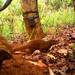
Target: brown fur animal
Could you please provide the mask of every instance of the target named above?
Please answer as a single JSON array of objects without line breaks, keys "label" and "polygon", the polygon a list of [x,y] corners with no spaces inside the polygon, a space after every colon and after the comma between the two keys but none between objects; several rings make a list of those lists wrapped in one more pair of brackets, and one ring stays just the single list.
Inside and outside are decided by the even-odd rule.
[{"label": "brown fur animal", "polygon": [[30,53],[33,53],[36,49],[37,51],[37,49],[41,51],[45,50],[46,51],[53,45],[57,44],[59,42],[55,40],[52,40],[46,41],[39,39],[35,39],[37,40],[32,40],[26,44],[19,47],[15,47],[17,48],[13,49],[13,52],[16,51],[20,50],[29,49]]}]

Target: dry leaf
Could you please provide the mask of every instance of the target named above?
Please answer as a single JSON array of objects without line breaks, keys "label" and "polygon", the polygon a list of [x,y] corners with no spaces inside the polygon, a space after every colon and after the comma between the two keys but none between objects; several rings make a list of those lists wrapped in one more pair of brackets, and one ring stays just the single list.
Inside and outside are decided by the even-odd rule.
[{"label": "dry leaf", "polygon": [[27,61],[35,65],[39,65],[37,62],[29,61]]},{"label": "dry leaf", "polygon": [[58,53],[62,53],[67,54],[67,49],[62,49],[58,50]]},{"label": "dry leaf", "polygon": [[21,54],[23,52],[19,51],[16,51],[15,54]]},{"label": "dry leaf", "polygon": [[73,43],[72,43],[67,46],[72,47]]},{"label": "dry leaf", "polygon": [[51,55],[52,54],[47,54],[47,56],[49,56],[54,59],[56,59],[55,56]]},{"label": "dry leaf", "polygon": [[40,67],[46,67],[46,66],[40,59],[38,62]]},{"label": "dry leaf", "polygon": [[37,65],[41,67],[46,67],[46,66],[40,59],[37,64],[37,62],[29,61],[27,62],[33,63],[31,64]]}]

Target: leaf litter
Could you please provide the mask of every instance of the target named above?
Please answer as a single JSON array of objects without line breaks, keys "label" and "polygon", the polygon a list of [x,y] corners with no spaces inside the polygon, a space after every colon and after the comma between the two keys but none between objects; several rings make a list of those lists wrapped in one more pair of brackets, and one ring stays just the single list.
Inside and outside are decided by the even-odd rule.
[{"label": "leaf litter", "polygon": [[[44,38],[43,39],[47,41],[48,40],[52,39],[56,39],[59,40],[59,44],[53,45],[46,53],[44,52],[40,52],[40,50],[36,50],[31,54],[30,55],[25,53],[26,52],[18,51],[13,54],[18,56],[21,55],[21,58],[15,60],[24,59],[21,61],[28,60],[26,61],[35,65],[38,65],[39,67],[46,68],[43,72],[47,74],[46,75],[50,74],[51,75],[74,75],[75,73],[75,52],[74,54],[75,48],[75,25],[71,27],[66,28],[68,27],[64,27],[62,28],[63,30],[62,29],[61,34],[57,34],[53,35],[53,34],[48,35]],[[8,40],[12,43],[12,47],[16,48],[15,47],[20,45],[28,41],[24,39],[23,38],[25,37],[22,38],[20,35],[18,39],[12,39]],[[21,66],[24,65],[25,62],[22,63],[20,60],[18,63],[15,61],[10,62],[12,63],[14,62],[13,66],[15,66],[15,68],[20,67],[21,64]],[[29,72],[28,70],[27,74],[28,75],[32,73],[33,72],[29,73],[28,72]],[[36,75],[37,75],[37,71],[36,74],[35,73],[31,75]],[[10,65],[6,65],[7,67]],[[6,68],[4,69],[8,69],[10,68]],[[41,73],[38,75],[42,75]],[[5,65],[7,63],[6,61]],[[17,64],[20,63],[20,65]],[[14,73],[10,74],[13,75],[13,74]],[[7,72],[9,73],[8,70]],[[22,75],[22,71],[21,74]],[[17,73],[16,75],[18,75]],[[71,74],[68,74],[69,73]]]}]

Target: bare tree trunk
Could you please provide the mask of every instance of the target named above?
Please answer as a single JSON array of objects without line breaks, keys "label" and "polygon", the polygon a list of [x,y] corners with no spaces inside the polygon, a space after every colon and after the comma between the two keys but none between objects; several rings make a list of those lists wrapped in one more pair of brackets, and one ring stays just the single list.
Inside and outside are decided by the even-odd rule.
[{"label": "bare tree trunk", "polygon": [[73,0],[74,10],[75,12],[75,0]]},{"label": "bare tree trunk", "polygon": [[26,29],[27,35],[28,38],[31,39],[36,39],[36,38],[40,39],[44,37],[45,36],[43,32],[43,29],[42,29],[39,17],[38,9],[37,4],[37,0],[21,0],[22,9],[24,21]]}]

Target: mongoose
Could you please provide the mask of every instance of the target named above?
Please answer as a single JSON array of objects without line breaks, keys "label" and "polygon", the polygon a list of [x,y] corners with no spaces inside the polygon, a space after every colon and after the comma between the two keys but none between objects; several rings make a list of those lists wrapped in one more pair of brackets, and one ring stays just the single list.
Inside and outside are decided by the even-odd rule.
[{"label": "mongoose", "polygon": [[2,63],[3,61],[9,59],[13,58],[11,57],[13,56],[4,50],[0,49],[0,69],[2,65]]},{"label": "mongoose", "polygon": [[59,42],[55,40],[52,40],[46,41],[39,39],[35,39],[37,40],[32,40],[26,44],[15,48],[14,50],[13,48],[13,52],[16,51],[20,50],[29,49],[30,53],[32,53],[36,50],[40,50],[41,51],[45,50],[46,51],[53,45],[57,44]]}]

